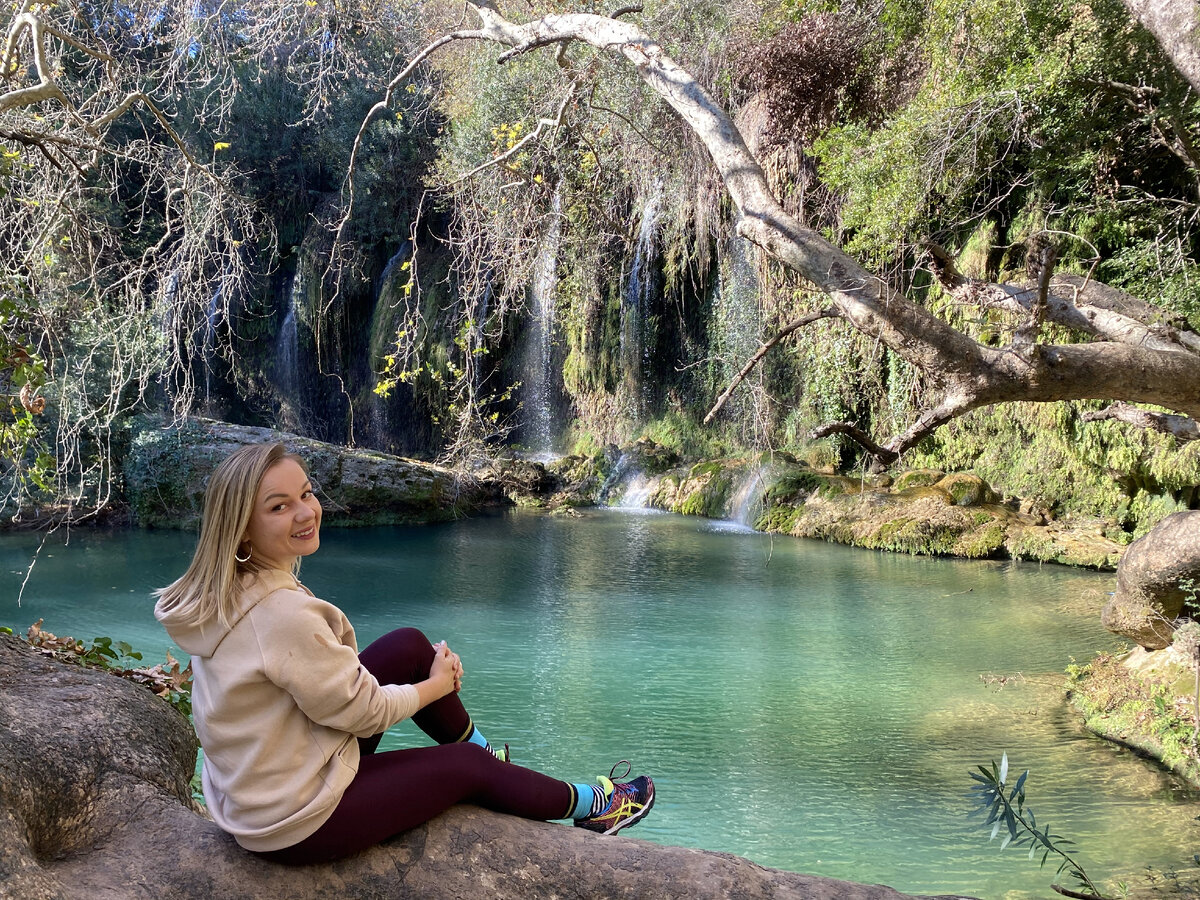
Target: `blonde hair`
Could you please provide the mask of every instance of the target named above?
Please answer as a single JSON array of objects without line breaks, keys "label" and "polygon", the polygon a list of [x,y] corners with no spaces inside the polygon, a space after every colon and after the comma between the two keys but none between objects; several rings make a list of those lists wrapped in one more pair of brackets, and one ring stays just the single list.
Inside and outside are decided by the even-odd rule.
[{"label": "blonde hair", "polygon": [[200,536],[192,561],[184,575],[171,584],[155,591],[165,624],[198,625],[215,619],[227,628],[236,615],[239,575],[260,569],[253,559],[244,562],[235,558],[251,518],[260,483],[267,470],[283,459],[292,459],[308,472],[301,458],[287,452],[282,443],[246,445],[223,460],[211,474],[206,491]]}]

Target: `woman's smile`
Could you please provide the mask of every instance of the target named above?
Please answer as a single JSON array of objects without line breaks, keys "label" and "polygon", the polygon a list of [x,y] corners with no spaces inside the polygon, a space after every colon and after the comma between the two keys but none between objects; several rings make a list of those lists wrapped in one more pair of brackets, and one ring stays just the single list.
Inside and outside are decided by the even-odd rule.
[{"label": "woman's smile", "polygon": [[260,565],[271,568],[290,569],[299,557],[309,555],[318,549],[322,509],[304,469],[293,459],[284,458],[270,467],[262,478],[244,539],[249,545],[254,558]]}]

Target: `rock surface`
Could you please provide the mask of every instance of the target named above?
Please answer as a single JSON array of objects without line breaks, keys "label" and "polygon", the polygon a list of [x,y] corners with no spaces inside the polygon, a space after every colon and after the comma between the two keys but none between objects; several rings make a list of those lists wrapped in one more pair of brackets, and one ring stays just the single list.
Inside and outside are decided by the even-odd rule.
[{"label": "rock surface", "polygon": [[350,449],[274,430],[196,419],[175,427],[153,419],[142,422],[123,465],[127,496],[135,523],[143,527],[194,528],[200,519],[208,476],[216,465],[237,448],[247,443],[281,441],[304,459],[325,510],[324,521],[327,525],[407,524],[447,520],[504,500],[498,485],[490,480],[471,480],[444,467],[369,450]]},{"label": "rock surface", "polygon": [[192,730],[185,718],[143,688],[108,674],[48,660],[17,638],[0,634],[0,896],[8,900],[272,900],[369,900],[392,898],[656,898],[793,898],[807,900],[899,900],[904,896],[887,887],[862,885],[767,869],[732,855],[661,846],[625,837],[604,838],[579,829],[528,821],[463,806],[366,852],[331,865],[291,868],[264,861],[242,850],[191,805],[189,784],[197,748]]},{"label": "rock surface", "polygon": [[1163,649],[1171,643],[1175,620],[1180,617],[1200,586],[1200,511],[1190,509],[1167,516],[1145,535],[1129,546],[1117,570],[1117,588],[1102,612],[1102,623],[1112,632],[1131,639],[1146,649]]}]

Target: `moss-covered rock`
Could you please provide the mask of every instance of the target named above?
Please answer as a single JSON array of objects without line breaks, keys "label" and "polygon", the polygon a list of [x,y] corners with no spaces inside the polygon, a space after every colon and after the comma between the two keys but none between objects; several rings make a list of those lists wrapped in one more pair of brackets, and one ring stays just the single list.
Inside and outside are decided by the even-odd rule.
[{"label": "moss-covered rock", "polygon": [[982,479],[975,475],[964,472],[948,474],[937,482],[934,486],[946,493],[954,504],[960,506],[978,506],[982,504],[996,502],[998,498],[990,486]]},{"label": "moss-covered rock", "polygon": [[946,477],[944,472],[934,469],[916,469],[902,473],[896,477],[892,486],[893,490],[900,492],[912,488],[933,486]]},{"label": "moss-covered rock", "polygon": [[1122,658],[1102,653],[1087,665],[1072,665],[1069,669],[1069,696],[1084,717],[1086,728],[1105,738],[1120,743],[1156,760],[1193,783],[1200,785],[1200,757],[1193,739],[1196,732],[1195,673],[1191,663],[1173,648],[1151,651],[1137,648]]},{"label": "moss-covered rock", "polygon": [[136,421],[134,435],[123,468],[127,497],[135,523],[141,526],[190,529],[198,524],[209,474],[222,459],[244,444],[279,441],[303,458],[325,511],[323,521],[329,525],[409,524],[451,519],[486,505],[505,502],[497,481],[490,477],[472,477],[438,466],[372,451],[350,449],[273,430],[195,419],[173,426],[151,417]]}]

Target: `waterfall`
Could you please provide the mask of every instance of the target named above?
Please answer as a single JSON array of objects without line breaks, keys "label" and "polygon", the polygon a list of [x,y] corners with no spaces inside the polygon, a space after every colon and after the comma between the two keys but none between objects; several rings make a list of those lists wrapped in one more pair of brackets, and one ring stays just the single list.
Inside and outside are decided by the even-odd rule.
[{"label": "waterfall", "polygon": [[280,399],[281,421],[289,427],[299,429],[302,425],[297,411],[300,403],[299,338],[297,307],[303,299],[306,288],[302,265],[298,265],[286,294],[287,311],[275,339],[275,359],[274,384]]},{"label": "waterfall", "polygon": [[615,508],[626,510],[645,510],[649,508],[649,501],[655,485],[641,472],[635,472],[630,478],[618,502],[614,504]]},{"label": "waterfall", "polygon": [[[718,369],[719,389],[723,389],[761,345],[763,324],[757,276],[749,242],[735,236],[720,248],[720,273],[715,285],[712,305],[714,321],[714,352],[720,363]],[[750,377],[732,396],[724,414],[740,424],[746,441],[753,442],[757,436],[755,432],[759,417],[755,415],[755,402],[760,392],[754,379]]]},{"label": "waterfall", "polygon": [[535,261],[529,299],[533,318],[527,335],[524,357],[524,379],[523,404],[527,414],[524,426],[524,441],[535,459],[547,460],[555,457],[555,443],[560,429],[555,413],[559,403],[559,387],[553,360],[553,347],[555,327],[557,258],[561,237],[561,195],[557,189],[554,194],[550,222]]},{"label": "waterfall", "polygon": [[645,327],[654,282],[652,264],[655,257],[655,244],[662,189],[660,180],[643,207],[634,259],[623,296],[620,312],[620,358],[623,372],[631,388],[637,407],[634,411],[639,418],[645,411],[648,385],[645,376],[650,349],[647,345]]},{"label": "waterfall", "polygon": [[622,453],[599,492],[598,498],[600,503],[607,503],[613,508],[627,510],[650,510],[649,501],[655,485],[636,464],[635,457]]},{"label": "waterfall", "polygon": [[732,521],[748,529],[753,529],[755,523],[763,511],[763,498],[767,484],[768,466],[760,465],[748,469],[731,502]]}]

